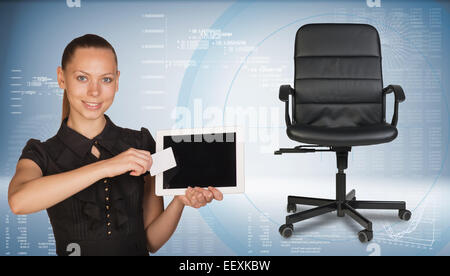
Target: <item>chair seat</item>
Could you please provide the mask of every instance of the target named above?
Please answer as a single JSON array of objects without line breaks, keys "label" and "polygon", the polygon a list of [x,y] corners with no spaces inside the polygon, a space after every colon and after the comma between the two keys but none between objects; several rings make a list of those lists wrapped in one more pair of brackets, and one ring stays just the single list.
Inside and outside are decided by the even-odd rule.
[{"label": "chair seat", "polygon": [[301,124],[292,125],[287,128],[287,134],[290,139],[300,142],[310,144],[314,144],[326,146],[354,146],[378,144],[390,142],[396,138],[398,134],[396,127],[386,123],[377,124],[357,127],[351,127],[331,128],[312,126]]}]

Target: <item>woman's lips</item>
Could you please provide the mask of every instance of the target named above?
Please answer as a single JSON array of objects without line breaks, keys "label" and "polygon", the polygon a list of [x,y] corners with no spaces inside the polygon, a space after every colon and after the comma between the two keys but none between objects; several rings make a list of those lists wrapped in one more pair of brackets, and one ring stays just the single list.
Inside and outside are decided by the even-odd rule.
[{"label": "woman's lips", "polygon": [[101,108],[102,103],[87,102],[83,101],[82,101],[85,107],[90,110],[96,110]]}]

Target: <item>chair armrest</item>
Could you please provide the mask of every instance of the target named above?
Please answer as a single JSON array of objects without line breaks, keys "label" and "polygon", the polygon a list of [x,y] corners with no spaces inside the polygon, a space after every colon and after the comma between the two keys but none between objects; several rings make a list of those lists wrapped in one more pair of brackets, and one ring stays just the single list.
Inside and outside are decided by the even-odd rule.
[{"label": "chair armrest", "polygon": [[403,90],[401,86],[399,85],[390,85],[383,89],[383,94],[389,94],[393,92],[394,92],[395,97],[394,112],[392,120],[391,125],[396,126],[397,126],[398,119],[398,115],[399,103],[405,101],[405,95]]},{"label": "chair armrest", "polygon": [[284,102],[290,101],[289,100],[289,95],[293,95],[294,93],[294,91],[290,85],[282,85],[281,87],[280,85],[279,95],[279,99]]},{"label": "chair armrest", "polygon": [[279,99],[283,102],[285,102],[285,119],[287,127],[291,125],[292,124],[291,121],[289,113],[289,95],[295,96],[294,95],[294,89],[289,85],[281,85],[279,91]]},{"label": "chair armrest", "polygon": [[395,98],[395,100],[399,102],[403,102],[405,99],[405,95],[403,90],[401,86],[399,85],[390,85],[383,89],[383,93],[385,94],[389,94],[393,92],[394,92]]}]

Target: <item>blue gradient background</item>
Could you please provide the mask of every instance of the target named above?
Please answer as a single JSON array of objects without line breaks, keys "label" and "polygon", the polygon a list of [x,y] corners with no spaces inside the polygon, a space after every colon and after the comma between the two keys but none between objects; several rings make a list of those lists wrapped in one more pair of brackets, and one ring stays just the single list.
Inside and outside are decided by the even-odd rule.
[{"label": "blue gradient background", "polygon": [[[257,120],[245,120],[246,133],[256,133],[259,140],[248,139],[245,152],[246,193],[242,195],[226,195],[224,201],[213,203],[199,210],[186,208],[179,226],[173,237],[157,254],[162,255],[449,255],[449,151],[449,81],[449,4],[445,1],[381,1],[381,7],[369,8],[365,0],[345,1],[81,1],[81,8],[69,8],[64,1],[0,1],[1,40],[0,47],[1,131],[0,204],[0,255],[53,255],[55,248],[46,212],[24,216],[15,216],[10,212],[7,202],[7,188],[22,148],[30,137],[45,140],[55,135],[60,123],[62,91],[55,85],[56,73],[64,47],[72,39],[86,33],[96,33],[106,38],[116,48],[121,72],[120,88],[113,105],[107,113],[117,125],[135,129],[145,126],[155,135],[157,130],[170,128],[177,122],[171,114],[175,107],[185,107],[194,112],[196,99],[202,99],[202,109],[212,107],[222,111],[229,107],[252,108],[257,111]],[[296,225],[296,232],[289,241],[279,237],[278,228],[284,221],[287,194],[332,198],[334,194],[335,157],[329,153],[274,156],[271,152],[280,146],[285,147],[296,145],[285,136],[282,103],[278,101],[278,85],[293,82],[293,52],[295,31],[302,25],[317,22],[369,23],[380,31],[382,48],[384,84],[401,84],[406,94],[406,101],[400,105],[399,137],[392,143],[367,147],[354,147],[350,153],[347,185],[349,189],[356,188],[359,199],[405,200],[414,217],[408,222],[398,220],[397,215],[388,211],[360,211],[374,222],[375,236],[370,244],[360,244],[356,236],[360,227],[349,219],[338,219],[332,214]],[[216,29],[217,38],[199,36],[198,29]],[[392,117],[393,99],[391,94],[387,100],[387,118]],[[221,117],[217,120],[202,119],[204,125],[224,124]],[[145,28],[163,30],[159,33],[144,33]],[[142,45],[164,45],[149,49]],[[145,14],[164,15],[149,18]]]}]

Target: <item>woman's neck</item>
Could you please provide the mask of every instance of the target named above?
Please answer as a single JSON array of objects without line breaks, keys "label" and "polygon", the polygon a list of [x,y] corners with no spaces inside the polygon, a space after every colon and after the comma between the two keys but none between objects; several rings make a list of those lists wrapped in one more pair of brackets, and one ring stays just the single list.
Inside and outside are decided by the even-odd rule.
[{"label": "woman's neck", "polygon": [[86,137],[90,139],[95,137],[102,132],[106,124],[106,119],[103,115],[95,119],[87,119],[80,116],[71,112],[69,115],[67,122],[67,126]]}]

